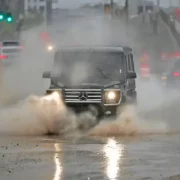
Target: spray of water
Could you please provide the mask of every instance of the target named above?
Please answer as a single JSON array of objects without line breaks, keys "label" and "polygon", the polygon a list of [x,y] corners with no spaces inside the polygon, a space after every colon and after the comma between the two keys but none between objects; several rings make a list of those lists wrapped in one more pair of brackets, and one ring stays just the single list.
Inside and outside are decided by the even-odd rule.
[{"label": "spray of water", "polygon": [[129,136],[146,134],[156,134],[167,133],[168,131],[168,129],[167,124],[160,121],[153,122],[149,122],[144,119],[140,119],[137,114],[137,112],[134,106],[126,106],[122,112],[122,113],[117,116],[116,118],[112,119],[113,118],[106,120],[103,121],[93,129],[88,132],[89,135],[94,136],[119,136],[123,135],[124,136],[128,135]]}]

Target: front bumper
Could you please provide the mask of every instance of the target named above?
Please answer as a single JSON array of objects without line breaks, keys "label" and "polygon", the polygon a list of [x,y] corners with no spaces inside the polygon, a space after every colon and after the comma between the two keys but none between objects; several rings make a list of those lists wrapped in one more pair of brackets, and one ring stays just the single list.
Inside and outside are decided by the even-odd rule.
[{"label": "front bumper", "polygon": [[105,106],[101,104],[94,104],[88,103],[90,104],[85,103],[87,104],[81,103],[82,104],[78,103],[79,104],[73,103],[66,103],[66,107],[67,107],[73,110],[74,112],[79,113],[85,112],[88,111],[94,111],[94,114],[97,114],[97,116],[106,116],[115,115],[119,106],[120,105],[109,106]]},{"label": "front bumper", "polygon": [[62,94],[61,95],[62,100],[65,105],[73,110],[78,113],[79,112],[87,111],[90,109],[95,108],[98,112],[98,114],[105,115],[110,115],[114,114],[121,103],[122,97],[122,93],[120,89],[105,89],[97,88],[95,89],[61,89],[63,90],[55,89],[51,89],[47,90],[47,94],[51,94],[53,92],[57,91]]}]

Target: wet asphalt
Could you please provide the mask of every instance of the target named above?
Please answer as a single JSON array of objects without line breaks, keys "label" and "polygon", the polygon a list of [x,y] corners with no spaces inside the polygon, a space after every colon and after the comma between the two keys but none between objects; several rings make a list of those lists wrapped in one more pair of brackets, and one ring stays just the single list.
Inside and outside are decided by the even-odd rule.
[{"label": "wet asphalt", "polygon": [[0,172],[2,180],[20,179],[49,180],[116,180],[120,179],[125,180],[133,179],[137,180],[152,179],[156,180],[161,179],[170,179],[168,178],[179,174],[179,164],[180,158],[179,135],[161,135],[157,136],[153,135],[153,136],[130,137],[108,138],[84,138],[67,140],[66,138],[56,137],[14,138],[13,137],[5,138],[0,138]]}]

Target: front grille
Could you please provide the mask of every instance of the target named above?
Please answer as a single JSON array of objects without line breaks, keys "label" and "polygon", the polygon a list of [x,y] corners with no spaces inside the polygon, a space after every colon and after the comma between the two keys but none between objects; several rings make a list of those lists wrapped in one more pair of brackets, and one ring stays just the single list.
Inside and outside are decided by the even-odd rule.
[{"label": "front grille", "polygon": [[[65,89],[65,91],[64,98],[66,103],[101,103],[102,97],[102,90],[100,89]],[[84,98],[82,97],[83,95],[84,97]]]}]

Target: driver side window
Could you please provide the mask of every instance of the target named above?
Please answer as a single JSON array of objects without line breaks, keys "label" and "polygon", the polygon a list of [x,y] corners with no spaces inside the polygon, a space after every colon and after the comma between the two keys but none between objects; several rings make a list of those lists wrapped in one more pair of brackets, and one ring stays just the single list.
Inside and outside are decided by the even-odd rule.
[{"label": "driver side window", "polygon": [[132,70],[131,60],[129,59],[131,59],[128,53],[126,56],[127,67],[127,71],[129,72],[133,71]]},{"label": "driver side window", "polygon": [[127,71],[130,72],[134,72],[135,71],[133,59],[133,55],[132,54],[128,54],[127,56],[126,54],[127,67]]}]

